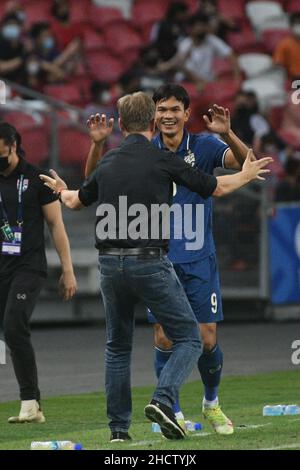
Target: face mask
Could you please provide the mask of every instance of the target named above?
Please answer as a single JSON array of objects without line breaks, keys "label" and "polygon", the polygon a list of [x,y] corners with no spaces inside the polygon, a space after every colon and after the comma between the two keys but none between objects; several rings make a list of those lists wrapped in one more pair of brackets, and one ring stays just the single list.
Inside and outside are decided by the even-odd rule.
[{"label": "face mask", "polygon": [[37,75],[40,69],[39,63],[37,62],[29,62],[31,63],[27,64],[27,70],[30,75]]},{"label": "face mask", "polygon": [[101,95],[101,100],[103,104],[108,104],[106,103],[110,102],[111,98],[111,94],[108,90],[104,91]]},{"label": "face mask", "polygon": [[9,157],[0,157],[0,173],[2,173],[8,169],[10,165],[9,161]]},{"label": "face mask", "polygon": [[3,37],[8,40],[12,40],[17,39],[20,37],[21,30],[19,26],[17,25],[10,24],[3,27],[2,30]]},{"label": "face mask", "polygon": [[292,28],[292,30],[293,34],[299,37],[300,37],[300,24],[296,24],[298,25],[294,25]]},{"label": "face mask", "polygon": [[54,45],[54,41],[53,37],[49,37],[51,36],[48,37],[43,40],[43,47],[48,50],[49,50],[53,49]]}]

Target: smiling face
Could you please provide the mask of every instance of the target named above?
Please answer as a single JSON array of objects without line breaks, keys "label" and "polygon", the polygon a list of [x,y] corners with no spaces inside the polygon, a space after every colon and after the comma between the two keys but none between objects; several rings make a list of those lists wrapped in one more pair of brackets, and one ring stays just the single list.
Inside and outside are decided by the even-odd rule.
[{"label": "smiling face", "polygon": [[160,132],[165,135],[169,137],[173,137],[178,134],[183,132],[185,125],[189,119],[190,115],[190,108],[186,109],[184,108],[184,104],[180,101],[178,101],[174,96],[166,100],[162,100],[156,103],[156,125]]}]

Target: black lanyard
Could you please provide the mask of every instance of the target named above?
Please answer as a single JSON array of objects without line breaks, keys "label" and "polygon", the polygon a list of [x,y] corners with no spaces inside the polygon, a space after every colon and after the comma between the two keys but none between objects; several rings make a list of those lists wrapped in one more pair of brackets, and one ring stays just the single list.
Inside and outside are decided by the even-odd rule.
[{"label": "black lanyard", "polygon": [[[24,179],[24,175],[21,175],[19,182],[18,191],[18,197],[17,218],[17,224],[19,227],[23,225],[23,195]],[[8,217],[6,210],[4,206],[4,202],[0,191],[0,209],[2,213],[2,218],[4,226],[6,224],[10,225],[9,224]]]}]

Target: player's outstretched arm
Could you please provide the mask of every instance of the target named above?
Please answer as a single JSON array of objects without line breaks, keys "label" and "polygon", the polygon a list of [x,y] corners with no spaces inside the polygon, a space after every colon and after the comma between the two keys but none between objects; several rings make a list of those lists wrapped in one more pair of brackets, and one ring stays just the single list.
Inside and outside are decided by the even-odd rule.
[{"label": "player's outstretched arm", "polygon": [[273,161],[273,159],[269,157],[263,158],[259,160],[253,160],[253,151],[249,150],[248,154],[243,166],[242,171],[233,175],[227,175],[218,177],[217,180],[218,182],[217,187],[213,195],[217,197],[221,197],[226,195],[240,188],[245,185],[254,180],[260,180],[264,181],[265,179],[263,175],[270,173],[270,170],[265,167]]},{"label": "player's outstretched arm", "polygon": [[107,116],[104,114],[101,115],[98,114],[90,116],[87,122],[87,126],[89,130],[89,134],[92,140],[91,147],[86,161],[85,172],[85,178],[88,178],[96,168],[98,163],[101,159],[103,155],[104,145],[106,140],[112,132],[114,123],[114,118],[112,118],[107,121]]},{"label": "player's outstretched arm", "polygon": [[[229,109],[214,104],[208,112],[210,116],[210,118],[204,114],[203,118],[209,131],[220,135],[222,140],[230,147],[225,156],[225,160],[224,165],[226,169],[241,170],[248,153],[249,149],[247,145],[243,143],[241,139],[235,134],[231,128],[231,118]],[[254,154],[251,155],[254,161],[256,158]]]}]

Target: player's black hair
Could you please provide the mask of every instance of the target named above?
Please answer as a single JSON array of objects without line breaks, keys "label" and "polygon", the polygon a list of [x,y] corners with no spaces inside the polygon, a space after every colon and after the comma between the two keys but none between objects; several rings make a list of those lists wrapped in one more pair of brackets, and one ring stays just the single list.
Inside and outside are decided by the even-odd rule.
[{"label": "player's black hair", "polygon": [[291,14],[290,19],[290,25],[293,26],[296,22],[300,22],[300,8],[299,6],[299,11],[297,12],[293,12],[295,13]]},{"label": "player's black hair", "polygon": [[4,139],[3,140],[6,146],[12,146],[15,142],[17,146],[16,152],[19,157],[25,158],[25,152],[23,148],[22,147],[22,140],[21,136],[18,132],[13,126],[6,122],[1,122],[0,125],[0,139]]},{"label": "player's black hair", "polygon": [[185,110],[189,108],[190,104],[190,98],[186,90],[182,86],[175,84],[165,84],[160,87],[154,92],[153,96],[153,100],[156,104],[161,101],[165,101],[173,97],[178,101],[183,103],[184,107]]}]

